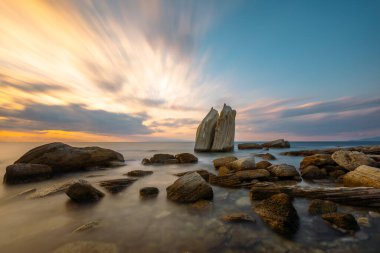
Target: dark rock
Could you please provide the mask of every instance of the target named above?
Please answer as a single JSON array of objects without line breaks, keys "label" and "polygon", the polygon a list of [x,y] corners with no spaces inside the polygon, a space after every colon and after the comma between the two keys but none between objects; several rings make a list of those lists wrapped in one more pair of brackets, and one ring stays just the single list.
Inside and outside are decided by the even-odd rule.
[{"label": "dark rock", "polygon": [[253,170],[244,170],[236,172],[236,174],[235,174],[241,181],[245,181],[247,180],[251,181],[253,179],[262,179],[267,178],[271,175],[270,174],[267,170],[263,169],[257,169]]},{"label": "dark rock", "polygon": [[228,222],[245,222],[254,223],[256,222],[254,218],[249,215],[245,213],[237,212],[238,213],[233,213],[226,215],[225,214],[222,218],[223,221]]},{"label": "dark rock", "polygon": [[151,163],[149,159],[148,158],[144,158],[141,163],[144,165],[150,165]]},{"label": "dark rock", "polygon": [[50,143],[35,148],[29,151],[16,161],[15,164],[20,163],[43,164],[50,166],[54,171],[59,173],[63,172],[83,170],[83,169],[90,168],[119,165],[124,163],[124,159],[121,154],[112,150],[98,147],[87,147],[81,148],[75,147],[62,143]]},{"label": "dark rock", "polygon": [[316,166],[312,165],[311,165],[301,169],[301,171],[302,177],[306,179],[319,179],[324,178],[327,176],[326,171],[321,169]]},{"label": "dark rock", "polygon": [[356,231],[360,229],[359,225],[357,223],[356,219],[351,214],[339,213],[326,213],[328,214],[323,214],[321,217],[325,220],[334,225],[339,229],[343,229],[345,231]]},{"label": "dark rock", "polygon": [[159,189],[155,187],[145,187],[141,189],[140,190],[140,196],[143,198],[147,198],[156,197],[159,193]]},{"label": "dark rock", "polygon": [[122,191],[136,181],[137,179],[128,178],[125,178],[121,179],[117,179],[102,181],[98,184],[103,187],[108,191],[113,194],[118,193]]},{"label": "dark rock", "polygon": [[200,210],[212,210],[212,206],[213,206],[211,201],[207,200],[199,200],[194,203],[190,205],[192,206],[190,207]]},{"label": "dark rock", "polygon": [[256,164],[256,168],[259,169],[266,169],[271,166],[273,165],[269,162],[267,161],[261,161],[257,163]]},{"label": "dark rock", "polygon": [[198,162],[198,158],[192,154],[188,153],[182,153],[175,155],[175,157],[179,162],[180,163],[196,163]]},{"label": "dark rock", "polygon": [[189,174],[194,172],[198,173],[207,183],[209,180],[209,174],[210,174],[207,170],[201,169],[200,170],[190,171],[183,172],[174,174],[176,176],[181,177],[187,174]]},{"label": "dark rock", "polygon": [[279,139],[277,140],[276,140],[268,142],[262,144],[262,147],[271,148],[290,148],[290,146],[289,142],[284,140],[285,139]]},{"label": "dark rock", "polygon": [[276,157],[273,155],[269,153],[264,153],[266,154],[256,154],[253,156],[259,157],[266,160],[276,160]]},{"label": "dark rock", "polygon": [[152,155],[154,156],[150,158],[150,162],[153,164],[157,164],[155,163],[161,164],[166,163],[164,162],[170,159],[175,159],[175,157],[173,155],[169,154],[154,154],[156,155]]},{"label": "dark rock", "polygon": [[244,150],[249,149],[262,149],[262,145],[261,144],[253,143],[240,143],[242,144],[238,144],[238,149]]},{"label": "dark rock", "polygon": [[164,164],[167,165],[172,164],[176,164],[180,163],[178,159],[167,159],[169,160],[165,160]]},{"label": "dark rock", "polygon": [[347,173],[345,172],[347,171],[341,170],[334,170],[336,171],[332,171],[328,173],[329,176],[335,178],[339,178]]},{"label": "dark rock", "polygon": [[234,174],[223,176],[216,176],[212,174],[210,174],[209,177],[209,182],[211,185],[215,185],[225,187],[240,187],[240,185],[242,182],[239,177]]},{"label": "dark rock", "polygon": [[126,175],[134,177],[141,177],[153,174],[153,171],[139,170],[133,170],[125,174]]},{"label": "dark rock", "polygon": [[178,179],[171,185],[166,189],[168,199],[176,202],[187,203],[193,203],[197,201],[202,199],[209,200],[213,198],[213,191],[210,185],[197,173],[193,172],[193,173],[186,174]]},{"label": "dark rock", "polygon": [[309,214],[314,215],[320,214],[331,213],[337,212],[338,205],[332,201],[315,199],[310,202],[309,209],[308,208]]},{"label": "dark rock", "polygon": [[380,155],[380,145],[376,145],[372,146],[361,146],[345,148],[334,148],[315,150],[302,150],[285,152],[281,153],[281,155],[292,156],[309,156],[317,154],[330,154],[330,155],[337,151],[341,150],[350,151],[356,151],[361,152],[368,155]]},{"label": "dark rock", "polygon": [[312,165],[320,168],[323,167],[330,165],[337,165],[335,161],[331,158],[331,155],[325,154],[314,154],[316,155],[307,156],[301,161],[300,168],[302,169]]},{"label": "dark rock", "polygon": [[281,164],[277,165],[273,165],[267,168],[268,171],[274,176],[281,178],[285,177],[287,178],[297,176],[299,176],[299,174],[297,170],[294,166],[285,164]]},{"label": "dark rock", "polygon": [[349,172],[343,176],[343,182],[344,186],[348,187],[365,186],[369,187],[380,188],[380,169],[378,168],[362,165],[357,168],[353,171]]},{"label": "dark rock", "polygon": [[214,140],[216,124],[219,116],[218,111],[213,108],[212,107],[210,111],[205,117],[197,128],[196,137],[194,150],[198,152],[203,152],[210,151]]},{"label": "dark rock", "polygon": [[214,160],[213,161],[214,167],[217,169],[222,166],[225,166],[226,164],[237,160],[238,159],[234,156],[230,156],[226,157],[218,158]]},{"label": "dark rock", "polygon": [[232,162],[226,164],[225,166],[229,169],[234,171],[245,170],[250,170],[255,169],[255,160],[253,157],[250,157],[246,158],[242,158]]},{"label": "dark rock", "polygon": [[100,198],[104,197],[104,193],[103,193],[95,188],[85,180],[79,180],[79,181],[72,184],[67,188],[66,193],[70,198],[71,199],[76,202],[92,202],[100,200]]},{"label": "dark rock", "polygon": [[14,184],[30,182],[39,181],[45,180],[51,178],[53,174],[52,168],[50,166],[42,164],[31,164],[19,163],[17,164],[10,165],[6,167],[6,172],[4,176],[4,183],[10,184]]},{"label": "dark rock", "polygon": [[254,205],[253,209],[261,218],[265,222],[275,231],[286,236],[290,236],[298,230],[299,220],[297,212],[293,206],[290,197],[284,193],[280,193],[272,196],[269,198],[264,200],[260,203]]},{"label": "dark rock", "polygon": [[363,153],[362,152],[352,151],[339,150],[339,151],[334,152],[331,157],[338,164],[342,167],[350,171],[354,170],[361,165],[373,166],[377,163],[374,160]]}]

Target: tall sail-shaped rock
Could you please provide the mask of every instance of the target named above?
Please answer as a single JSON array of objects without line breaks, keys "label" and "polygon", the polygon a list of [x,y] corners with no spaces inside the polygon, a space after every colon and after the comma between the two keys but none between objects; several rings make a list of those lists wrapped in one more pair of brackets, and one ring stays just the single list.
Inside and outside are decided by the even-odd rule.
[{"label": "tall sail-shaped rock", "polygon": [[236,110],[231,110],[233,109],[225,104],[222,110],[216,125],[214,139],[211,151],[224,152],[230,151],[234,149],[235,124]]},{"label": "tall sail-shaped rock", "polygon": [[216,124],[219,116],[218,111],[213,108],[211,108],[210,112],[209,112],[198,127],[197,129],[195,146],[194,150],[197,151],[210,151],[211,148],[213,143],[215,131]]}]

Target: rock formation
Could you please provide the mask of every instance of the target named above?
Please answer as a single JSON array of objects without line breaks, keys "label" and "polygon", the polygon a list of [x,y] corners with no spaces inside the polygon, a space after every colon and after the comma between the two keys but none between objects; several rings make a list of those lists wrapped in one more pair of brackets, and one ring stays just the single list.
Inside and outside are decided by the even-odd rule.
[{"label": "rock formation", "polygon": [[236,111],[229,106],[225,104],[219,116],[218,111],[212,108],[210,111],[202,121],[197,130],[194,150],[200,152],[205,152],[209,151],[216,152],[226,152],[234,150],[235,123]]}]

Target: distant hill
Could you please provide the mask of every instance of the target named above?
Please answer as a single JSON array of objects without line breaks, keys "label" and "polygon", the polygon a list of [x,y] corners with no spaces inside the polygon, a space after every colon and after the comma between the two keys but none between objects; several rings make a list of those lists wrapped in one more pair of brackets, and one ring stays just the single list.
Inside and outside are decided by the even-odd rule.
[{"label": "distant hill", "polygon": [[378,136],[376,137],[366,138],[354,140],[357,141],[380,141],[380,136]]}]

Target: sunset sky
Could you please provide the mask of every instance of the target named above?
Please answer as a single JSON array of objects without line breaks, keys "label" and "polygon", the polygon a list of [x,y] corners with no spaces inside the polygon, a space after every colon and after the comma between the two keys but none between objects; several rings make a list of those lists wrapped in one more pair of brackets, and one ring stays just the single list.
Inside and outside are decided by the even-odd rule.
[{"label": "sunset sky", "polygon": [[23,0],[0,0],[0,141],[193,141],[198,124],[212,107],[220,110],[225,102],[237,110],[236,127],[236,140],[256,141],[283,138],[291,140],[348,140],[380,136],[380,1],[366,0],[300,0],[176,1],[58,0],[45,1]]}]

